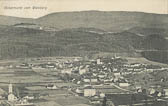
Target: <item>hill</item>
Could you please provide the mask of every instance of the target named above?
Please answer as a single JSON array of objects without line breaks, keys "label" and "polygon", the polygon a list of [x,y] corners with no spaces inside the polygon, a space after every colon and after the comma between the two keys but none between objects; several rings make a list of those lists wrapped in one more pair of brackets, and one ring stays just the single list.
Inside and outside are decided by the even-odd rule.
[{"label": "hill", "polygon": [[[162,62],[168,62],[167,56],[168,44],[168,33],[168,20],[167,15],[155,14],[136,12],[114,12],[92,11],[83,11],[81,12],[66,12],[54,13],[35,19],[30,19],[4,16],[0,16],[0,58],[3,59],[8,58],[31,57],[56,56],[92,56],[100,52],[109,53],[118,53],[119,55],[134,56],[139,56],[141,55],[148,59],[157,61]],[[140,50],[142,54],[136,52]]]},{"label": "hill", "polygon": [[[36,57],[59,56],[87,56],[92,57],[100,53],[106,53],[115,54],[115,53],[122,56],[129,56],[133,57],[140,56],[140,53],[137,53],[136,50],[152,50],[154,49],[159,51],[160,50],[167,50],[166,48],[160,49],[163,47],[167,47],[168,43],[164,38],[165,37],[160,37],[160,35],[140,36],[136,35],[135,33],[131,33],[127,31],[125,31],[118,33],[110,33],[103,31],[99,29],[89,28],[84,28],[66,29],[59,31],[47,31],[35,29],[18,27],[12,26],[0,26],[0,58],[3,59],[19,58],[32,57]],[[157,52],[157,56],[155,52],[150,52],[146,51],[148,52],[143,52],[142,56],[143,56],[153,61],[153,57],[157,57],[156,61],[162,59],[164,59],[164,62],[168,62],[162,57],[168,55],[161,52],[161,58],[158,57],[159,54]],[[147,46],[147,45],[149,41],[151,46]],[[159,37],[159,41],[160,43],[157,42],[157,38]],[[161,62],[163,61],[158,61]]]},{"label": "hill", "polygon": [[39,24],[47,26],[51,26],[59,29],[72,28],[76,28],[83,27],[88,28],[92,27],[97,29],[101,29],[106,31],[119,32],[130,29],[131,28],[137,27],[158,28],[168,29],[168,20],[167,15],[156,14],[137,12],[119,12],[115,11],[111,12],[99,11],[83,11],[81,12],[64,12],[48,14],[48,15],[39,18],[34,21],[38,24]]},{"label": "hill", "polygon": [[0,26],[0,54],[1,58],[10,58],[27,57],[31,57],[52,56],[83,56],[91,54],[95,54],[99,52],[123,53],[131,53],[135,52],[134,48],[140,40],[140,37],[136,36],[132,33],[126,32],[112,34],[108,34],[104,33],[105,34],[100,33],[101,30],[97,29],[94,29],[100,32],[96,33],[94,32],[92,27],[91,29],[87,28],[67,29],[59,31],[53,32],[40,30],[27,28],[23,28],[11,26]]},{"label": "hill", "polygon": [[12,25],[22,23],[32,23],[36,24],[40,26],[56,28],[54,29],[59,30],[74,28],[81,28],[79,27],[87,28],[91,28],[100,29],[105,31],[116,32],[120,32],[134,28],[133,29],[134,33],[136,31],[147,32],[146,29],[151,28],[159,30],[159,31],[168,30],[168,15],[161,14],[157,14],[138,12],[129,12],[115,11],[111,12],[103,11],[80,11],[78,12],[62,12],[52,13],[42,17],[35,19],[25,18],[21,18],[5,16],[0,16],[0,25]]},{"label": "hill", "polygon": [[0,15],[0,25],[12,25],[20,23],[33,23],[33,19],[29,18],[23,18],[8,16],[4,16]]}]

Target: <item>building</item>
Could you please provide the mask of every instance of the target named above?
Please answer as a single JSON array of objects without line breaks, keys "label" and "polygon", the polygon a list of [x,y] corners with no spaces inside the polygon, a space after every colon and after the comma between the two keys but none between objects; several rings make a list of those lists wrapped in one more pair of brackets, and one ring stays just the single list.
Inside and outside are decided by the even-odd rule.
[{"label": "building", "polygon": [[101,61],[101,59],[97,59],[97,63],[98,65],[103,64]]},{"label": "building", "polygon": [[8,97],[8,101],[15,101],[15,96],[13,94],[9,94]]},{"label": "building", "polygon": [[56,85],[52,84],[48,84],[46,88],[48,89],[55,90],[53,89],[58,89],[58,87]]},{"label": "building", "polygon": [[121,77],[121,76],[120,72],[114,72],[114,76],[118,78]]},{"label": "building", "polygon": [[96,94],[96,89],[95,89],[90,86],[88,86],[84,88],[84,96],[87,97],[95,96]]},{"label": "building", "polygon": [[25,96],[24,99],[31,100],[35,99],[35,97],[33,96]]},{"label": "building", "polygon": [[79,69],[79,74],[81,75],[86,73],[88,71],[85,69]]},{"label": "building", "polygon": [[82,88],[78,88],[74,91],[79,94],[83,94],[84,92]]},{"label": "building", "polygon": [[69,69],[65,69],[61,71],[61,73],[66,74],[71,74],[72,72],[73,71]]},{"label": "building", "polygon": [[127,83],[119,83],[119,86],[122,87],[127,87],[131,84]]},{"label": "building", "polygon": [[164,89],[165,95],[166,96],[168,96],[168,89],[166,88]]},{"label": "building", "polygon": [[90,78],[89,77],[85,77],[83,80],[83,82],[88,83],[90,83]]},{"label": "building", "polygon": [[103,73],[99,73],[101,74],[98,74],[98,78],[105,78],[107,76]]},{"label": "building", "polygon": [[8,101],[13,101],[17,100],[17,99],[13,93],[13,87],[11,83],[10,82],[8,89],[8,94],[9,92],[8,97]]},{"label": "building", "polygon": [[91,83],[99,82],[97,81],[99,80],[95,77],[94,77],[90,79]]}]

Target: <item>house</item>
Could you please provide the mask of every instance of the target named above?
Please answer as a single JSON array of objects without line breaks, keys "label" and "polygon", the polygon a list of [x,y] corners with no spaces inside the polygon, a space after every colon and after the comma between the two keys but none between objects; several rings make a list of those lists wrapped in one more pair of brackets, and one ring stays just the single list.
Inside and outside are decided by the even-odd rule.
[{"label": "house", "polygon": [[30,69],[28,68],[30,68],[28,63],[23,63],[21,64],[16,66],[16,68]]},{"label": "house", "polygon": [[34,96],[25,96],[24,99],[30,100],[34,99]]},{"label": "house", "polygon": [[103,64],[100,59],[97,59],[97,63],[98,65]]},{"label": "house", "polygon": [[108,80],[104,80],[104,84],[107,85],[111,85],[113,83],[113,79],[106,79]]},{"label": "house", "polygon": [[71,74],[72,72],[73,71],[69,69],[65,69],[61,71],[61,73],[66,74]]},{"label": "house", "polygon": [[118,70],[119,69],[115,68],[114,67],[113,72],[117,72]]},{"label": "house", "polygon": [[91,83],[99,82],[98,81],[98,79],[93,77],[93,78],[90,79]]},{"label": "house", "polygon": [[88,71],[85,69],[79,69],[79,74],[81,75],[86,73]]},{"label": "house", "polygon": [[140,68],[135,68],[134,70],[135,72],[139,72],[143,70]]},{"label": "house", "polygon": [[96,88],[95,90],[92,86],[88,86],[84,88],[84,96],[87,97],[95,96],[96,94]]},{"label": "house", "polygon": [[150,89],[149,90],[149,94],[151,95],[155,93],[157,91],[153,88],[152,88]]},{"label": "house", "polygon": [[100,78],[105,78],[106,76],[106,75],[102,73],[97,76]]},{"label": "house", "polygon": [[86,83],[90,83],[90,78],[85,78],[82,80]]},{"label": "house", "polygon": [[128,72],[130,72],[134,70],[133,68],[127,68]]},{"label": "house", "polygon": [[55,68],[55,65],[53,64],[46,64],[46,68]]},{"label": "house", "polygon": [[83,86],[86,88],[87,87],[92,85],[90,83],[85,83]]},{"label": "house", "polygon": [[93,73],[92,72],[93,76],[97,76],[97,73]]},{"label": "house", "polygon": [[45,87],[48,89],[55,90],[53,89],[57,89],[59,88],[55,85],[53,84],[49,84]]},{"label": "house", "polygon": [[104,98],[105,96],[105,94],[104,93],[100,93],[100,98]]},{"label": "house", "polygon": [[147,69],[144,71],[149,72],[154,72],[154,69]]},{"label": "house", "polygon": [[122,87],[127,87],[131,84],[127,83],[119,83],[119,86]]},{"label": "house", "polygon": [[130,64],[130,67],[138,67],[142,64],[138,63],[134,63]]},{"label": "house", "polygon": [[136,85],[135,83],[135,88],[138,89],[142,89],[141,85],[136,84],[138,85]]},{"label": "house", "polygon": [[77,62],[80,60],[77,58],[75,58],[74,61]]},{"label": "house", "polygon": [[121,75],[121,73],[119,72],[115,72],[114,75],[115,77],[119,78]]},{"label": "house", "polygon": [[166,96],[168,96],[168,89],[166,88],[164,89],[165,95]]},{"label": "house", "polygon": [[84,90],[82,88],[78,88],[74,91],[79,94],[85,93],[84,92]]},{"label": "house", "polygon": [[10,93],[8,96],[8,101],[13,101],[17,100],[14,94]]}]

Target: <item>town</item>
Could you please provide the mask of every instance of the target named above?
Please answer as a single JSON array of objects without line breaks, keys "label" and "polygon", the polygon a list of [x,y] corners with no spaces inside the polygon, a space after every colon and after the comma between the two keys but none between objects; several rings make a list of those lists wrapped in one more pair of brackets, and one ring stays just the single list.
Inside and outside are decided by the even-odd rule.
[{"label": "town", "polygon": [[95,59],[87,59],[80,57],[54,57],[32,58],[20,59],[16,61],[1,63],[0,70],[0,100],[1,106],[47,106],[45,105],[54,106],[107,106],[167,106],[168,94],[168,67],[165,63],[164,65],[147,63],[135,62],[131,62],[126,58],[121,57],[117,56],[113,56],[112,58],[106,57],[98,57]]}]

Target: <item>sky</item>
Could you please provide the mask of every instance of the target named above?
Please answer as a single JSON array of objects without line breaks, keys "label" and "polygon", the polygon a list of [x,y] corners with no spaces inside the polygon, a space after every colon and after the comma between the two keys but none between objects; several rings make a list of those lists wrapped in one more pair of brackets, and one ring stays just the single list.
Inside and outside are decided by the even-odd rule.
[{"label": "sky", "polygon": [[167,14],[168,9],[168,0],[0,0],[0,15],[14,16],[18,17],[33,18],[37,18],[46,15],[50,13],[56,12],[73,11],[85,11],[90,10],[109,11],[133,11],[144,12],[162,14]]}]

